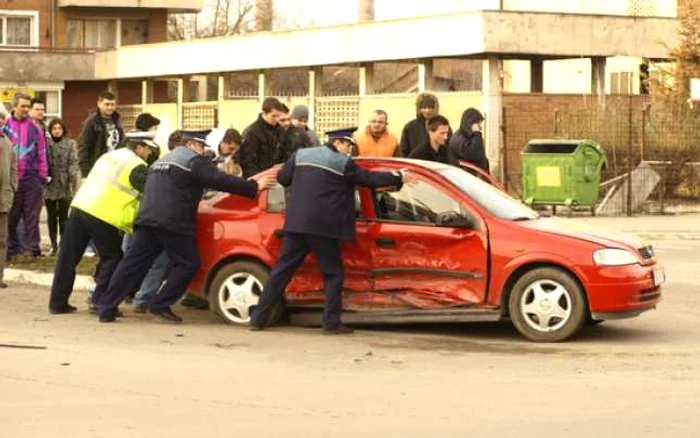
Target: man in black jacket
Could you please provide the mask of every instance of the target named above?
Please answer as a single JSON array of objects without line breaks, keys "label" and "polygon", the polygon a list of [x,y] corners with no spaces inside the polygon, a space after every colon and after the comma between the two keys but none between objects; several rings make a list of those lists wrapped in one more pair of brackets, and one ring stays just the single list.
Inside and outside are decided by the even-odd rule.
[{"label": "man in black jacket", "polygon": [[152,264],[162,251],[166,252],[171,264],[165,284],[158,295],[149,303],[149,312],[171,322],[182,322],[181,318],[171,311],[170,306],[178,301],[199,269],[200,263],[195,236],[196,210],[206,187],[255,199],[258,191],[267,189],[275,184],[274,177],[265,177],[256,182],[229,175],[217,169],[210,160],[203,156],[208,131],[181,131],[181,138],[186,139],[186,146],[179,146],[152,165],[148,174],[148,182],[135,223],[134,237],[122,261],[113,275],[105,294],[98,298],[99,320],[103,322],[113,322],[117,315],[117,307],[134,287],[142,282]]},{"label": "man in black jacket", "polygon": [[[408,157],[413,150],[423,145],[429,141],[426,125],[427,121],[433,117],[439,114],[439,102],[437,96],[428,92],[418,94],[416,101],[416,118],[405,125],[402,132],[400,142],[400,149],[403,157]],[[448,126],[448,138],[452,135]]]},{"label": "man in black jacket", "polygon": [[373,172],[361,169],[349,155],[355,142],[352,135],[356,128],[326,132],[330,143],[319,147],[300,149],[286,162],[277,175],[278,182],[286,187],[291,187],[291,196],[284,226],[284,241],[277,260],[250,321],[251,330],[260,330],[269,324],[269,314],[279,300],[283,299],[284,291],[309,252],[313,253],[323,274],[325,294],[325,308],[323,320],[323,331],[328,334],[345,334],[353,331],[341,324],[344,271],[340,247],[342,241],[355,241],[355,186],[381,187],[396,186],[415,180],[413,176],[403,172]]},{"label": "man in black jacket", "polygon": [[490,173],[489,166],[489,162],[485,150],[482,133],[482,126],[484,119],[483,115],[479,111],[474,108],[469,108],[463,112],[459,129],[454,136],[450,139],[448,149],[448,155],[449,163],[458,167],[460,161],[465,161],[478,167],[487,173]]},{"label": "man in black jacket", "polygon": [[261,113],[256,121],[243,131],[243,142],[240,148],[240,162],[243,172],[243,177],[247,178],[272,167],[278,163],[281,135],[281,129],[278,124],[279,119],[284,115],[284,105],[276,98],[269,97],[264,100]]},{"label": "man in black jacket", "polygon": [[428,120],[426,124],[427,127],[428,139],[410,153],[408,158],[418,159],[443,163],[447,163],[448,161],[446,142],[449,134],[449,121],[443,116],[437,115]]},{"label": "man in black jacket", "polygon": [[83,178],[87,176],[97,160],[104,154],[115,149],[124,138],[124,132],[120,121],[120,117],[116,109],[116,96],[110,92],[104,92],[99,95],[97,103],[98,108],[96,112],[86,119],[82,126],[80,135],[78,141],[78,146],[79,164]]}]

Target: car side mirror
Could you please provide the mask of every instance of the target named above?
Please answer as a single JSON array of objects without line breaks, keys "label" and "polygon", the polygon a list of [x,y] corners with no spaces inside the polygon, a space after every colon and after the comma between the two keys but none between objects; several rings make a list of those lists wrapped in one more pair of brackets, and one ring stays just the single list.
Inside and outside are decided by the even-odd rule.
[{"label": "car side mirror", "polygon": [[474,229],[476,225],[475,221],[471,218],[463,215],[457,212],[450,211],[437,214],[436,222],[438,226],[458,228],[469,229]]}]

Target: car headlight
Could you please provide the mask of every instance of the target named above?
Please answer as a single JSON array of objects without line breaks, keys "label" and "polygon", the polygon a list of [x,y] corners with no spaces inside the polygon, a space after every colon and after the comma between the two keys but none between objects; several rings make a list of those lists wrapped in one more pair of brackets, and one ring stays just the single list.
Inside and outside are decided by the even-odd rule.
[{"label": "car headlight", "polygon": [[635,264],[639,262],[639,261],[635,255],[629,251],[621,249],[600,249],[602,250],[595,251],[593,255],[593,259],[596,265],[601,266],[619,266]]}]

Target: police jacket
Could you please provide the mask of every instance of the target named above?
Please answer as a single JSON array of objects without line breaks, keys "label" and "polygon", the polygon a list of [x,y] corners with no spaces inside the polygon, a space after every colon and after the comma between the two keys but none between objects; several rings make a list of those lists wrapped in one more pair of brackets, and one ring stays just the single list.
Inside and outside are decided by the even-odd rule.
[{"label": "police jacket", "polygon": [[194,233],[198,205],[202,197],[204,189],[208,188],[253,198],[257,195],[257,183],[229,175],[215,168],[211,161],[181,145],[155,162],[149,170],[145,193],[136,220],[136,226],[148,226],[164,229],[174,233],[190,235]]},{"label": "police jacket", "polygon": [[399,172],[373,172],[362,169],[349,157],[340,153],[330,144],[319,147],[300,149],[283,165],[277,176],[278,183],[291,188],[291,193],[284,228],[288,232],[308,234],[349,241],[355,240],[355,198],[354,194],[356,185],[375,187],[400,186],[402,177]]},{"label": "police jacket", "polygon": [[266,123],[261,114],[256,121],[245,129],[242,135],[243,139],[239,152],[240,156],[240,164],[242,168],[244,177],[247,178],[272,167],[279,162],[278,157],[279,155],[281,130],[279,126],[274,126]]}]

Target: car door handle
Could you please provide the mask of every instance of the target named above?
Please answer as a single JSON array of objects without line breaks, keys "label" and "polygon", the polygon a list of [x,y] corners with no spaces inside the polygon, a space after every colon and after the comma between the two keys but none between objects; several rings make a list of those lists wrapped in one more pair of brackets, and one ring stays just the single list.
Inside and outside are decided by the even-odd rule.
[{"label": "car door handle", "polygon": [[377,238],[375,241],[378,246],[381,247],[387,248],[391,248],[395,247],[395,240],[391,238]]},{"label": "car door handle", "polygon": [[284,231],[281,229],[275,229],[273,233],[275,237],[275,238],[279,239],[283,239],[284,235]]}]

